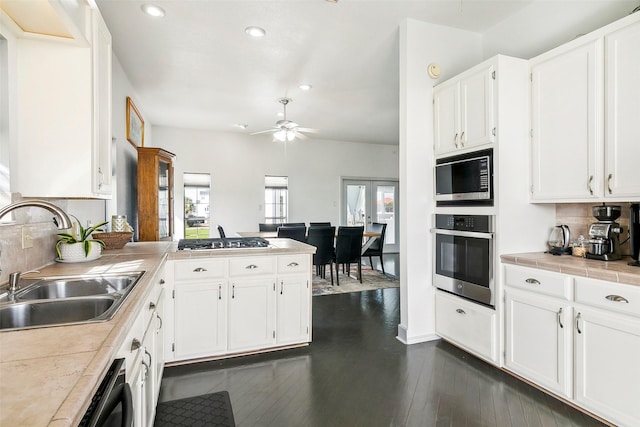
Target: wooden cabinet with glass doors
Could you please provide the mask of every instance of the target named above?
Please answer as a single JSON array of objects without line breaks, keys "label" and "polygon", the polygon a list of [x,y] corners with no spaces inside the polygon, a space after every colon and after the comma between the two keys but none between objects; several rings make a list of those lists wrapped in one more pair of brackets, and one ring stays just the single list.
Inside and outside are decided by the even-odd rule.
[{"label": "wooden cabinet with glass doors", "polygon": [[138,241],[148,241],[171,240],[173,233],[173,164],[174,154],[160,148],[148,147],[138,147]]}]

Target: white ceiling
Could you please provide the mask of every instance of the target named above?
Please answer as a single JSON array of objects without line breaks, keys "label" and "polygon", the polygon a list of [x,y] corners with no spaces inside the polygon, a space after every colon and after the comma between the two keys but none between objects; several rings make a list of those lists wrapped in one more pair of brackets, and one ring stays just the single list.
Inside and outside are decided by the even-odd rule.
[{"label": "white ceiling", "polygon": [[[141,12],[141,5],[148,1],[124,0],[97,0],[98,6],[112,34],[114,51],[135,90],[135,96],[140,100],[146,120],[154,125],[184,128],[250,133],[271,128],[278,119],[276,113],[283,110],[277,99],[286,96],[294,99],[287,109],[288,118],[304,127],[320,129],[313,138],[388,144],[398,144],[399,100],[398,53],[399,25],[404,19],[409,18],[478,32],[482,32],[528,5],[532,0],[449,0],[423,1],[339,0],[336,4],[323,0],[251,1],[245,0],[153,1],[167,12],[165,18],[153,18]],[[250,25],[262,26],[268,33],[263,39],[251,39],[243,30]],[[297,87],[301,83],[310,83],[314,89],[305,93]],[[248,124],[246,131],[233,124]]]}]

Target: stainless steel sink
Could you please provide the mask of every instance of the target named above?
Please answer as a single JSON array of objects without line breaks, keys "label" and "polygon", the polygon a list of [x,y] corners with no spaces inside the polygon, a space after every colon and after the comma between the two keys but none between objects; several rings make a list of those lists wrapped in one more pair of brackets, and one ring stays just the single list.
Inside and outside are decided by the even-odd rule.
[{"label": "stainless steel sink", "polygon": [[34,302],[25,302],[5,305],[0,307],[0,329],[7,329],[26,328],[92,321],[107,320],[117,309],[116,304],[121,298],[111,296],[93,297],[50,300]]},{"label": "stainless steel sink", "polygon": [[139,281],[144,272],[95,275],[86,275],[24,279],[21,283],[22,288],[12,294],[7,291],[0,295],[0,331],[5,330],[61,325],[67,324],[105,321],[111,319],[130,292]]}]

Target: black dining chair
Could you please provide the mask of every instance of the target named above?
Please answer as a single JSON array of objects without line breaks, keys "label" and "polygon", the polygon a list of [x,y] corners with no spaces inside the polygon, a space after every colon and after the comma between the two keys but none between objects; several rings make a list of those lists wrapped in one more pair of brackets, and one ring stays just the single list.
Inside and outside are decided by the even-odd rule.
[{"label": "black dining chair", "polygon": [[226,238],[226,236],[223,227],[220,225],[217,226],[217,228],[221,239],[222,238]]},{"label": "black dining chair", "polygon": [[306,224],[303,222],[294,222],[290,223],[285,223],[281,224],[282,226],[289,227],[306,227]]},{"label": "black dining chair", "polygon": [[351,264],[357,264],[358,268],[358,275],[360,283],[362,283],[361,264],[362,241],[364,229],[364,226],[351,227],[353,226],[339,226],[336,240],[336,252],[334,261],[336,266],[336,282],[339,287],[339,265],[343,265],[343,270],[346,264],[346,274],[349,275]]},{"label": "black dining chair", "polygon": [[326,265],[330,264],[331,283],[332,287],[334,282],[333,275],[333,262],[335,254],[334,242],[335,236],[335,227],[309,227],[308,232],[307,241],[306,243],[316,247],[316,252],[313,256],[313,264],[316,268],[316,275],[325,278],[326,276]]},{"label": "black dining chair", "polygon": [[309,225],[311,227],[329,227],[331,226],[331,222],[310,222]]},{"label": "black dining chair", "polygon": [[277,238],[290,238],[301,242],[305,242],[306,238],[306,226],[280,226],[277,230]]},{"label": "black dining chair", "polygon": [[283,224],[275,224],[259,223],[259,231],[262,232],[274,232]]},{"label": "black dining chair", "polygon": [[387,223],[377,223],[373,222],[370,228],[370,231],[377,232],[381,235],[376,237],[372,237],[373,241],[365,251],[363,251],[362,256],[368,257],[371,268],[374,269],[372,261],[372,256],[379,256],[383,274],[385,274],[384,268],[383,255],[383,250]]}]

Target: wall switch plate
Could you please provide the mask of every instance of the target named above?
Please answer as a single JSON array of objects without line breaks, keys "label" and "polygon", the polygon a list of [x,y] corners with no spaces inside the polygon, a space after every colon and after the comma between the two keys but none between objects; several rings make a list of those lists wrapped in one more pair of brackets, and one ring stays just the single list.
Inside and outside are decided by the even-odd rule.
[{"label": "wall switch plate", "polygon": [[32,227],[28,226],[23,226],[22,229],[22,249],[25,249],[33,247],[33,240],[32,231],[33,233]]}]

